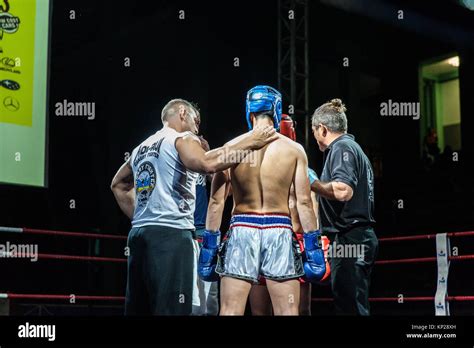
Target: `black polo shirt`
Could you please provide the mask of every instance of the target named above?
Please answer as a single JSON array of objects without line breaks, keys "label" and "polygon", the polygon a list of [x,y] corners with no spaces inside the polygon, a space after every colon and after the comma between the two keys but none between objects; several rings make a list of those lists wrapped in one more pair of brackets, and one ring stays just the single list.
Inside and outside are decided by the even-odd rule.
[{"label": "black polo shirt", "polygon": [[353,189],[353,196],[348,202],[342,202],[328,199],[322,196],[318,196],[321,227],[323,232],[344,232],[358,226],[372,226],[375,224],[374,215],[374,177],[372,167],[367,157],[361,148],[355,141],[354,135],[344,134],[332,142],[324,152],[324,166],[320,180],[323,182],[329,182],[333,181],[345,183]]}]

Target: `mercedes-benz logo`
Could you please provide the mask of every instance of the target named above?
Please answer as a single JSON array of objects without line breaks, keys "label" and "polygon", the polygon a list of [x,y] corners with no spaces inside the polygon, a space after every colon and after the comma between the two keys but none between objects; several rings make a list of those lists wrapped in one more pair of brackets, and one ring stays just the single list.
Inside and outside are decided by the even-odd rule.
[{"label": "mercedes-benz logo", "polygon": [[16,111],[20,108],[20,104],[19,101],[14,98],[10,96],[6,96],[3,101],[3,106],[4,104],[5,108],[11,111]]}]

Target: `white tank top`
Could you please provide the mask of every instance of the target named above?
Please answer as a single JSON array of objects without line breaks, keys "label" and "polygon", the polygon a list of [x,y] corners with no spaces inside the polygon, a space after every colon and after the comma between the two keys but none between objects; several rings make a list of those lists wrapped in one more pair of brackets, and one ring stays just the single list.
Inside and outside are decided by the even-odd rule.
[{"label": "white tank top", "polygon": [[161,225],[181,229],[189,229],[194,230],[194,221],[196,181],[199,174],[186,169],[182,162],[175,147],[176,139],[193,133],[189,132],[179,133],[170,127],[164,127],[146,140],[133,150],[130,163],[133,171],[136,194],[134,215],[132,221],[132,227],[141,227],[147,225]]}]

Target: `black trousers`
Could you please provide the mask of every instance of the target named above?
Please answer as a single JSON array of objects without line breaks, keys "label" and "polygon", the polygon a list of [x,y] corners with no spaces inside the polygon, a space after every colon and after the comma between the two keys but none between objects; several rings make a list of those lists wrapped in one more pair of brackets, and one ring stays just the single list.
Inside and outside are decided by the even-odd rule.
[{"label": "black trousers", "polygon": [[128,237],[128,245],[130,253],[128,257],[128,269],[125,308],[125,315],[190,315],[192,311],[193,267],[193,249],[192,240],[193,230],[181,230],[164,226],[150,225],[137,228],[132,228]]},{"label": "black trousers", "polygon": [[[331,255],[330,259],[331,277],[331,284],[334,300],[336,314],[341,315],[370,315],[369,292],[371,271],[373,267],[378,251],[378,241],[374,231],[371,227],[358,227],[346,232],[340,233],[328,233],[327,235],[331,244]],[[352,252],[356,250],[356,255]]]}]

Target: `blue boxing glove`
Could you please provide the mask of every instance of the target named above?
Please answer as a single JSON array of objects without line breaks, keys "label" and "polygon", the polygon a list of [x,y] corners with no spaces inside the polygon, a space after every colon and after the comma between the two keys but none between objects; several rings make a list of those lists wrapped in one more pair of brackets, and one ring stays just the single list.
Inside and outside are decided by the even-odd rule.
[{"label": "blue boxing glove", "polygon": [[219,230],[215,232],[213,231],[205,230],[202,237],[202,246],[199,257],[198,270],[199,277],[203,280],[211,282],[219,280],[219,276],[215,271],[217,263],[217,256],[219,244],[220,234]]},{"label": "blue boxing glove", "polygon": [[308,175],[310,183],[311,186],[315,181],[319,180],[319,179],[315,171],[312,169],[308,167]]},{"label": "blue boxing glove", "polygon": [[322,250],[321,234],[319,230],[309,232],[303,234],[304,242],[303,264],[305,275],[305,279],[310,282],[318,282],[322,279],[326,272],[326,265],[323,248]]}]

